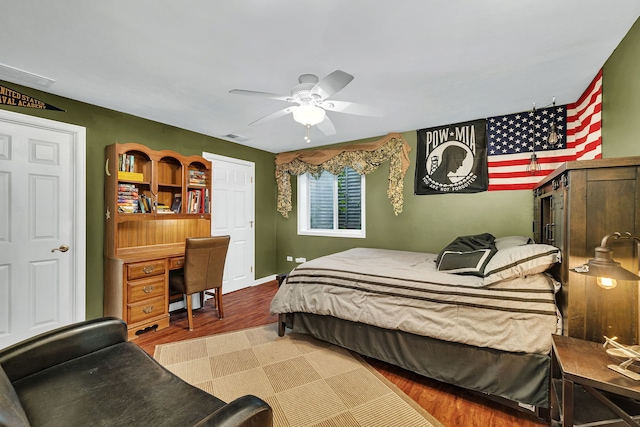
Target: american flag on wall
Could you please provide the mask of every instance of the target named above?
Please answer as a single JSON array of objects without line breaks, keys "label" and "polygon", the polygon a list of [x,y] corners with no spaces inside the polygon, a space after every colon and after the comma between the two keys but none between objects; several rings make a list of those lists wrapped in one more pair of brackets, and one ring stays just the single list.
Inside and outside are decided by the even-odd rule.
[{"label": "american flag on wall", "polygon": [[[489,118],[487,120],[487,134],[489,190],[521,190],[534,188],[539,181],[566,161],[587,160],[601,158],[602,69],[576,103],[552,107],[521,113]],[[560,139],[558,144],[551,146],[546,143],[552,121],[555,121]],[[541,169],[533,176],[526,169],[534,149]]]}]

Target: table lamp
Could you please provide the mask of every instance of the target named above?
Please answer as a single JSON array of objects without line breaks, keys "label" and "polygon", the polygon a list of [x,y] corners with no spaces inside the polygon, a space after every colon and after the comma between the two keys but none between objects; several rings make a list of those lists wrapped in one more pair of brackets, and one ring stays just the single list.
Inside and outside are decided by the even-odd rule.
[{"label": "table lamp", "polygon": [[595,257],[586,264],[572,268],[571,271],[582,274],[596,277],[597,284],[604,289],[613,289],[617,284],[617,280],[634,281],[640,281],[640,277],[622,267],[620,263],[615,261],[612,257],[613,252],[608,245],[610,239],[618,240],[619,239],[640,241],[640,237],[634,236],[627,232],[623,234],[618,232],[614,232],[603,237],[600,247],[595,248]]}]

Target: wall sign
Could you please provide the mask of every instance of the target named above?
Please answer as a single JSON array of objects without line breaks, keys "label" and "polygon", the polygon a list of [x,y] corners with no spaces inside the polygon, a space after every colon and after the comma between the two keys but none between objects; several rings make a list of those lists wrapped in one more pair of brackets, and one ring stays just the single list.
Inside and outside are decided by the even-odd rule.
[{"label": "wall sign", "polygon": [[46,103],[30,96],[21,93],[4,86],[0,85],[0,105],[8,105],[12,106],[30,108],[48,110],[65,111],[61,109]]},{"label": "wall sign", "polygon": [[417,130],[417,144],[415,190],[415,194],[419,195],[457,193],[472,193],[486,191],[488,187],[486,129],[486,121],[482,119],[468,122],[425,129]]}]

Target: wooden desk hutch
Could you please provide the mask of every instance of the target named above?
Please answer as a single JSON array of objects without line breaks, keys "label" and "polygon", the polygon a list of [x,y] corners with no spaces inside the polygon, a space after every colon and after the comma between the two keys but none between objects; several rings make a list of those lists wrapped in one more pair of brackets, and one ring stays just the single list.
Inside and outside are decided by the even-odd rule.
[{"label": "wooden desk hutch", "polygon": [[211,163],[201,156],[185,156],[169,150],[155,151],[135,142],[106,146],[105,184],[104,293],[104,316],[117,316],[127,322],[130,339],[136,338],[138,332],[153,328],[161,329],[169,326],[169,311],[168,278],[170,270],[181,268],[184,260],[184,246],[186,237],[209,236],[211,224],[210,201]]},{"label": "wooden desk hutch", "polygon": [[[615,289],[605,290],[597,286],[595,278],[573,273],[569,269],[585,263],[594,256],[594,251],[605,235],[618,231],[640,235],[640,157],[627,157],[595,160],[567,162],[541,181],[534,191],[534,216],[533,233],[536,242],[554,245],[562,250],[562,262],[551,271],[563,285],[558,300],[564,319],[564,335],[590,341],[604,342],[603,336],[617,336],[620,342],[627,345],[638,344],[638,284],[634,282],[620,282]],[[613,258],[630,271],[637,272],[637,246],[627,240],[612,242]]]}]

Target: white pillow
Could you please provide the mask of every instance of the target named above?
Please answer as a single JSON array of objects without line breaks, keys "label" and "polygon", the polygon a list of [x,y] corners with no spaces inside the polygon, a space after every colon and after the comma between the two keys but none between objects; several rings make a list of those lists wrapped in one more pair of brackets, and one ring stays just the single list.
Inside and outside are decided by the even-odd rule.
[{"label": "white pillow", "polygon": [[524,244],[526,245],[514,246],[499,250],[490,260],[485,268],[484,286],[503,280],[544,272],[557,262],[560,262],[560,250],[554,246],[543,244]]},{"label": "white pillow", "polygon": [[496,238],[494,244],[498,250],[509,248],[515,246],[519,246],[531,243],[534,241],[531,238],[523,236],[505,236],[507,237]]}]

